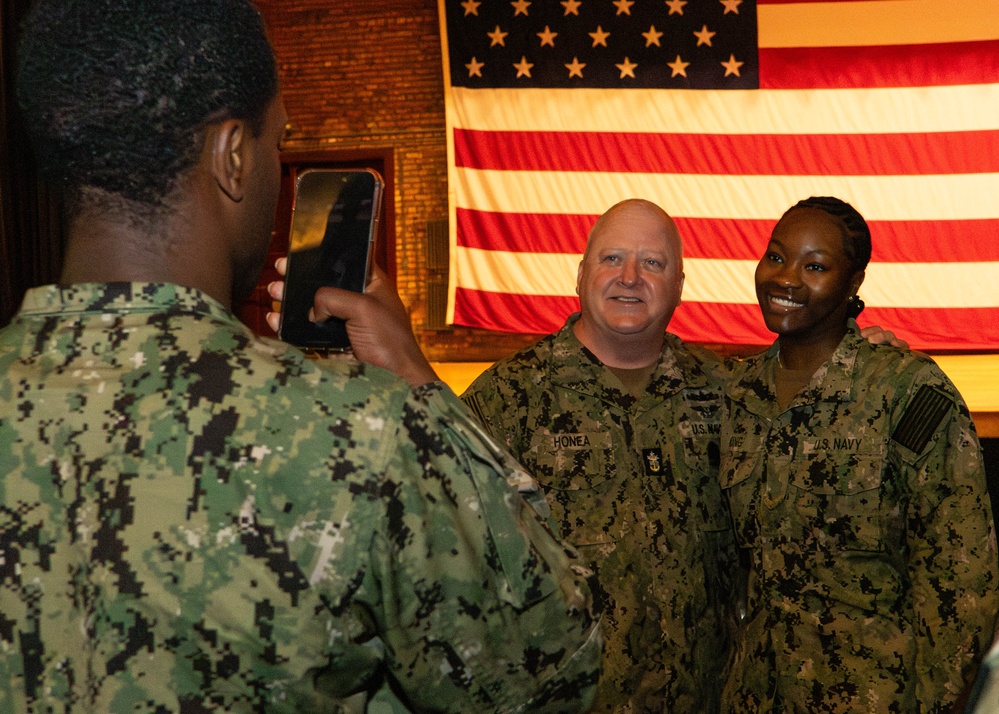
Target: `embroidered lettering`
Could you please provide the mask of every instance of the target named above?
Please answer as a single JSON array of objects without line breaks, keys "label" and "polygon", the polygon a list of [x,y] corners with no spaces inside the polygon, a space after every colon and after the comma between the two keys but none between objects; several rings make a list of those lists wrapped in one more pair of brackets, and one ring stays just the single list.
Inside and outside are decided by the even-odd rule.
[{"label": "embroidered lettering", "polygon": [[689,438],[697,436],[714,435],[720,434],[721,428],[720,423],[696,422],[687,422],[679,424],[679,430],[683,436]]},{"label": "embroidered lettering", "polygon": [[[862,452],[862,438],[853,438],[837,437],[835,438],[822,438],[804,441],[802,453],[806,455],[826,451],[848,451],[856,453]],[[870,453],[870,449],[876,447],[876,444],[868,444],[868,449],[863,453]]]},{"label": "embroidered lettering", "polygon": [[834,438],[832,448],[835,450],[841,450],[858,451],[860,444],[860,438],[853,439],[849,438]]},{"label": "embroidered lettering", "polygon": [[557,434],[553,436],[553,447],[556,451],[560,449],[571,449],[590,448],[591,444],[588,435],[584,434]]}]

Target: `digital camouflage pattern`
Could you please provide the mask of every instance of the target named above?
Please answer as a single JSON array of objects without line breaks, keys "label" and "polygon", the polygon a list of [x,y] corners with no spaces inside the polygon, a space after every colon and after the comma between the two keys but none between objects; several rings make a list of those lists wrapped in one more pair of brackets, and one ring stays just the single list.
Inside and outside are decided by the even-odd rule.
[{"label": "digital camouflage pattern", "polygon": [[992,646],[986,654],[979,668],[974,685],[969,695],[967,705],[965,709],[965,714],[999,714],[999,638],[995,638]]},{"label": "digital camouflage pattern", "polygon": [[782,414],[776,402],[773,378],[779,344],[739,365],[727,393],[723,422],[721,480],[729,500],[740,545],[747,549],[751,564],[746,618],[737,639],[735,662],[724,703],[731,712],[945,712],[974,677],[977,658],[990,646],[997,607],[997,557],[994,529],[979,443],[965,403],[941,370],[927,356],[867,343],[852,320],[849,331],[832,357]]},{"label": "digital camouflage pattern", "polygon": [[547,495],[555,523],[596,572],[591,586],[604,608],[605,657],[595,711],[662,712],[715,712],[724,674],[727,649],[726,597],[733,591],[727,580],[733,569],[734,555],[730,524],[717,480],[721,380],[716,358],[706,350],[695,352],[670,335],[646,392],[639,400],[623,391],[619,379],[576,339],[572,329],[574,315],[561,331],[487,369],[461,397],[540,482]]},{"label": "digital camouflage pattern", "polygon": [[370,711],[426,710],[455,712],[584,710],[595,689],[601,638],[575,554],[557,542],[508,481],[521,482],[525,474],[467,415],[455,396],[439,384],[414,390],[387,372],[347,361],[321,365],[279,342],[258,339],[219,304],[198,291],[166,285],[114,284],[31,290],[17,319],[0,333],[0,667],[1,712],[362,712],[369,692],[379,704]]}]

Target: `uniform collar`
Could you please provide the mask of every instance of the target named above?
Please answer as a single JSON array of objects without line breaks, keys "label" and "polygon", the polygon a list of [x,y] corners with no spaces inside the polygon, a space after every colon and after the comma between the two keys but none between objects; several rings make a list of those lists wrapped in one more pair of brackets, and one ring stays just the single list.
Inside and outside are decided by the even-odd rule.
[{"label": "uniform collar", "polygon": [[[629,395],[624,394],[616,387],[617,379],[611,379],[610,370],[587,348],[576,337],[573,326],[580,316],[578,312],[569,317],[564,326],[554,336],[552,344],[552,366],[551,379],[554,384],[586,394],[599,396],[610,401],[635,400]],[[698,361],[692,357],[679,338],[667,332],[659,361],[652,375],[649,388],[644,399],[652,397],[658,402],[687,387],[707,386],[709,382]]]},{"label": "uniform collar", "polygon": [[49,285],[30,289],[26,294],[20,310],[20,315],[36,317],[41,316],[95,313],[140,312],[177,314],[190,313],[206,314],[224,320],[235,320],[231,312],[215,299],[196,289],[172,284],[119,282],[115,283],[80,283],[67,286]]},{"label": "uniform collar", "polygon": [[[801,394],[794,399],[790,406],[821,402],[852,402],[858,398],[854,380],[860,348],[868,341],[860,335],[859,325],[852,319],[848,319],[847,332],[828,362],[819,368]],[[729,384],[728,393],[733,400],[742,403],[751,412],[760,414],[777,413],[778,408],[771,374],[779,352],[780,344],[779,339],[763,353],[751,358],[742,379],[734,380]]]}]

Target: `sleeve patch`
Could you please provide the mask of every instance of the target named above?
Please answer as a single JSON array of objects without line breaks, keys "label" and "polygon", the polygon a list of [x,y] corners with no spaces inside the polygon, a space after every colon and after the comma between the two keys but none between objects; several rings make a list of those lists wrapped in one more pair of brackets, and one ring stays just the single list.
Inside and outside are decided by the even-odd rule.
[{"label": "sleeve patch", "polygon": [[938,429],[943,419],[952,407],[952,399],[946,392],[924,384],[908,405],[904,415],[892,434],[891,439],[914,453],[921,453],[926,447],[933,435]]},{"label": "sleeve patch", "polygon": [[461,396],[461,399],[472,414],[482,426],[488,429],[488,422],[484,416],[481,403],[478,394],[472,393],[466,393]]}]

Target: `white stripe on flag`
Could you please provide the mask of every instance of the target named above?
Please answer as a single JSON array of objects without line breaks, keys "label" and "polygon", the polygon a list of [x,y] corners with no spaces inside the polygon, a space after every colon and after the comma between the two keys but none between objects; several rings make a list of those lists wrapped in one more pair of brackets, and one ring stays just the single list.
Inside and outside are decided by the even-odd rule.
[{"label": "white stripe on flag", "polygon": [[[999,263],[871,263],[861,293],[867,306],[933,308],[999,307]],[[456,257],[460,273],[466,279],[460,287],[491,292],[562,296],[575,296],[575,279],[581,254],[517,253],[459,247]],[[683,261],[686,278],[683,299],[693,302],[756,304],[753,276],[757,261],[688,258]],[[518,278],[524,275],[536,276],[530,283],[524,283]]]},{"label": "white stripe on flag", "polygon": [[975,41],[999,38],[999,14],[995,0],[947,0],[946,4],[938,0],[883,0],[876,2],[849,2],[762,4],[757,6],[758,30],[758,44],[760,48],[877,46]]},{"label": "white stripe on flag", "polygon": [[631,91],[595,89],[482,89],[452,88],[452,127],[494,131],[647,132],[655,126],[665,133],[728,134],[877,134],[889,130],[897,133],[910,132],[969,131],[999,129],[999,84],[904,88],[797,90],[709,90],[687,91],[663,90]]},{"label": "white stripe on flag", "polygon": [[798,200],[815,195],[834,195],[853,204],[867,220],[949,220],[999,218],[999,174],[974,174],[886,176],[749,176],[591,172],[545,172],[460,169],[455,170],[457,207],[488,211],[516,213],[555,213],[593,215],[598,205],[602,209],[627,198],[640,197],[655,201],[673,216],[712,218],[777,219]]}]

